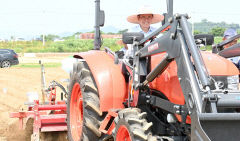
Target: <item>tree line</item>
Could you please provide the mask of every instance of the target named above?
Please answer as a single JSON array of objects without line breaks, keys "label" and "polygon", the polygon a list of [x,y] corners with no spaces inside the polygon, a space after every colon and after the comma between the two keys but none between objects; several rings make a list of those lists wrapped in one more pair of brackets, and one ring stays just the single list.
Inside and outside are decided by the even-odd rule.
[{"label": "tree line", "polygon": [[[194,35],[199,34],[203,34],[201,33],[207,34],[211,34],[215,36],[223,36],[225,30],[229,28],[235,28],[240,35],[240,28],[239,24],[231,23],[233,24],[228,24],[225,22],[213,22],[206,20],[208,19],[204,19],[200,21],[202,22],[196,22],[193,26],[191,22],[190,24],[191,28],[194,27]],[[50,35],[45,35],[45,40],[48,41],[52,41],[57,38],[61,38],[57,35],[49,34]],[[121,34],[128,31],[128,29],[122,29],[117,32],[118,33],[113,33],[111,32],[105,33],[101,31],[102,34]],[[75,35],[77,35],[81,34],[81,32],[77,32],[72,35],[72,36],[62,38],[65,39],[74,39]],[[42,37],[43,37],[41,34],[40,38],[42,41]],[[94,31],[92,31],[88,33],[94,33]]]},{"label": "tree line", "polygon": [[200,22],[194,23],[193,28],[194,26],[194,34],[199,34],[204,33],[211,34],[215,36],[223,36],[225,30],[229,28],[231,28],[236,29],[239,34],[240,32],[240,28],[239,24],[231,23],[233,24],[228,24],[225,22],[213,22],[206,20],[208,19],[204,19]]}]

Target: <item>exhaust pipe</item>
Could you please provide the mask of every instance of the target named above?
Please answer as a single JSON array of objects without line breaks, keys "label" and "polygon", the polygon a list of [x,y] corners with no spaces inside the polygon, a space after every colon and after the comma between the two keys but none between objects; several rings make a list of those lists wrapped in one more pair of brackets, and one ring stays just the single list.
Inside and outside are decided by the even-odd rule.
[{"label": "exhaust pipe", "polygon": [[100,50],[102,43],[100,29],[100,25],[101,27],[104,26],[105,15],[103,10],[100,10],[100,0],[95,0],[95,27],[94,42],[94,50]]}]

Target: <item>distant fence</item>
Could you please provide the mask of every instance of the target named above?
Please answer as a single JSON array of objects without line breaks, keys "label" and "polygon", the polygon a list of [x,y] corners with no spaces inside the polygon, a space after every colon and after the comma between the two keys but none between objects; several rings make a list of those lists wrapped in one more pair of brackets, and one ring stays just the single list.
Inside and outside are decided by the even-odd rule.
[{"label": "distant fence", "polygon": [[[79,53],[76,53],[78,52],[74,53],[25,53],[24,52],[23,57],[59,57],[68,56],[72,56]],[[20,55],[21,57],[21,54]]]},{"label": "distant fence", "polygon": [[[79,35],[80,39],[94,39],[94,33],[82,33],[81,35],[80,33],[80,37]],[[101,34],[102,38],[120,38],[118,39],[122,38],[122,35],[121,34],[102,34],[102,36]]]}]

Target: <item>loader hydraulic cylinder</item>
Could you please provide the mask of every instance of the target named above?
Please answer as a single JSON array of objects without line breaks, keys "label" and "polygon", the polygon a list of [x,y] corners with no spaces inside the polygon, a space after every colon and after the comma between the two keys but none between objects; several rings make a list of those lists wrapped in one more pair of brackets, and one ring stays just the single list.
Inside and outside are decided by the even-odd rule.
[{"label": "loader hydraulic cylinder", "polygon": [[208,76],[207,74],[205,65],[202,58],[201,57],[199,50],[198,50],[193,38],[193,36],[191,34],[190,30],[189,30],[187,22],[186,17],[185,15],[182,15],[180,21],[181,26],[184,34],[185,35],[188,47],[190,49],[192,57],[193,57],[194,63],[200,80],[204,88],[205,88],[205,87],[210,85],[210,80],[209,82]]},{"label": "loader hydraulic cylinder", "polygon": [[153,69],[153,71],[148,74],[145,81],[144,80],[143,85],[147,85],[148,83],[153,81],[158,75],[162,74],[163,71],[164,73],[164,71],[172,60],[173,59],[168,59],[168,54],[166,54],[162,61]]}]

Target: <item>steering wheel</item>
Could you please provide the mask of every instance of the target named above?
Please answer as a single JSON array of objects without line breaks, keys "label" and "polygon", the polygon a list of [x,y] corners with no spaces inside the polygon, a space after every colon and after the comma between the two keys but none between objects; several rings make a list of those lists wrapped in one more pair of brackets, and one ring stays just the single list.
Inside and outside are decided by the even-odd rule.
[{"label": "steering wheel", "polygon": [[229,43],[235,40],[236,39],[240,38],[240,34],[236,35],[228,39],[227,39],[216,45],[217,48],[220,48]]}]

